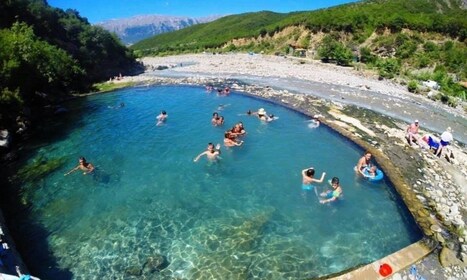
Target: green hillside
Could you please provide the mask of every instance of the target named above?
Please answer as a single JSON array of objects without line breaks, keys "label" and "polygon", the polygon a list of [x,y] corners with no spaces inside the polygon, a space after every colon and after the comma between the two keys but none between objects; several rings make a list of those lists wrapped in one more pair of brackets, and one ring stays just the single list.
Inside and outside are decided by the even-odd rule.
[{"label": "green hillside", "polygon": [[177,31],[156,36],[142,41],[132,46],[138,55],[161,55],[208,51],[218,52],[239,51],[263,52],[267,54],[281,53],[291,55],[290,48],[304,48],[308,57],[347,66],[352,66],[377,71],[382,78],[403,78],[409,85],[409,90],[424,93],[417,81],[431,79],[440,82],[443,94],[432,97],[456,106],[459,99],[466,100],[466,88],[457,82],[467,80],[467,11],[460,0],[368,0],[319,10],[281,14],[267,12],[251,13],[228,16],[206,24],[198,25]]},{"label": "green hillside", "polygon": [[288,15],[269,12],[259,12],[257,13],[248,13],[223,17],[211,23],[202,24],[196,25],[173,32],[166,33],[147,39],[143,40],[132,46],[132,49],[139,50],[149,50],[157,53],[169,51],[202,51],[207,48],[215,48],[221,46],[232,39],[250,37],[254,37],[261,33],[259,31],[265,27],[280,21]]},{"label": "green hillside", "polygon": [[0,129],[6,128],[12,131],[16,131],[35,117],[48,110],[53,110],[53,104],[66,97],[71,93],[89,91],[95,82],[106,80],[113,76],[130,73],[140,67],[131,51],[121,44],[115,36],[101,28],[93,26],[75,10],[69,10],[65,11],[51,7],[43,0],[10,0],[0,2]]}]

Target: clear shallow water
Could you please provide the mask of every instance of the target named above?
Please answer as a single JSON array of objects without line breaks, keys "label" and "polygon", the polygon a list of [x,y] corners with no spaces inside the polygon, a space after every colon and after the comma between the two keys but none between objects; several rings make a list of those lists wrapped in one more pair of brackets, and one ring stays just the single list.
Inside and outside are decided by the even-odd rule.
[{"label": "clear shallow water", "polygon": [[[45,229],[47,245],[59,268],[71,272],[73,279],[129,279],[134,274],[136,278],[159,279],[305,279],[340,271],[364,263],[368,263],[394,252],[420,239],[421,233],[394,191],[385,182],[371,183],[355,177],[353,167],[362,153],[360,149],[323,126],[316,129],[309,129],[306,117],[288,109],[266,102],[235,94],[225,97],[208,94],[201,87],[163,87],[127,89],[110,94],[88,97],[86,101],[70,104],[71,114],[82,111],[86,117],[72,123],[60,138],[48,141],[35,150],[30,162],[62,159],[66,164],[44,178],[23,186],[23,199],[32,202],[30,217]],[[301,183],[301,170],[314,165],[318,176],[327,171],[326,180],[338,175],[344,191],[343,199],[331,205],[320,205],[313,192],[302,196]],[[208,163],[204,158],[195,164],[192,159],[205,149],[208,142],[222,143],[223,131],[242,120],[247,131],[243,147],[222,148],[222,160],[217,164]],[[48,266],[46,259],[52,257],[39,247],[41,237],[25,227],[22,234],[26,236],[26,254],[34,256],[36,274],[44,279],[59,279]],[[78,171],[64,178],[64,173],[74,167],[81,154],[99,168],[95,176],[84,176]],[[262,107],[280,117],[277,121],[267,124],[241,113]],[[219,104],[231,104],[219,113],[227,118],[224,127],[212,127],[209,120]],[[155,126],[155,116],[162,110],[166,110],[169,116],[166,126]],[[318,184],[319,192],[328,188],[327,183]],[[110,109],[121,102],[126,103],[124,108]]]}]

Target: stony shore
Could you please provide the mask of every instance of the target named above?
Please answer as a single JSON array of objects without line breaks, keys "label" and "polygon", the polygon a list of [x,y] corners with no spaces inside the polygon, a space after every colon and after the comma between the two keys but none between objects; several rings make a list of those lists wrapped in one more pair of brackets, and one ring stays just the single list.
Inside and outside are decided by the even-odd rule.
[{"label": "stony shore", "polygon": [[[436,134],[444,124],[454,124],[454,133],[465,135],[467,126],[466,116],[462,109],[453,109],[409,93],[401,86],[389,81],[378,81],[376,77],[347,68],[342,68],[311,61],[303,63],[296,60],[270,56],[252,57],[244,54],[224,55],[201,55],[176,56],[159,58],[146,58],[142,60],[148,69],[144,74],[133,77],[125,77],[117,82],[136,82],[141,85],[158,84],[176,84],[230,86],[234,91],[267,99],[312,116],[319,114],[323,123],[364,148],[372,151],[412,213],[427,238],[435,244],[433,252],[414,266],[425,279],[467,279],[467,233],[465,224],[467,208],[466,200],[467,188],[467,156],[464,144],[455,141],[450,147],[453,156],[438,158],[428,150],[409,146],[404,138],[404,131],[408,124],[406,119],[420,118],[422,129],[421,134],[429,133]],[[389,279],[416,279],[408,266],[406,269],[393,274]],[[371,105],[375,102],[386,107],[383,113]],[[436,108],[436,115],[427,118],[428,108]],[[424,114],[417,115],[418,110]]]}]

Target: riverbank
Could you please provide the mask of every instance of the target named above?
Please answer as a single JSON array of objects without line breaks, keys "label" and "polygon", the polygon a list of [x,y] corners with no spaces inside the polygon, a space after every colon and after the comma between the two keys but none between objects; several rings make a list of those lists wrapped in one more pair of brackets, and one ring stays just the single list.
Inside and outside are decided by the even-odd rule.
[{"label": "riverbank", "polygon": [[[162,58],[146,58],[142,61],[151,69],[157,69],[161,65],[167,66],[166,70],[150,70],[139,76],[122,78],[122,82],[133,81],[143,85],[154,84],[194,84],[199,85],[212,84],[218,87],[228,86],[236,91],[271,100],[312,116],[318,114],[323,116],[322,122],[367,149],[371,149],[377,157],[378,162],[388,174],[407,205],[427,237],[435,241],[438,245],[432,254],[415,264],[418,273],[428,279],[467,278],[467,271],[465,265],[467,261],[467,233],[465,229],[466,197],[467,157],[464,145],[456,141],[450,146],[453,157],[438,158],[428,151],[408,146],[404,138],[404,132],[408,122],[416,118],[421,120],[422,134],[442,132],[447,125],[453,127],[455,136],[460,135],[465,138],[467,122],[462,109],[453,109],[409,93],[401,86],[385,81],[379,81],[374,77],[363,76],[348,69],[312,62],[304,64],[278,57],[263,56],[259,58],[246,55],[188,55]],[[394,279],[408,278],[413,270],[407,268],[391,276]]]}]

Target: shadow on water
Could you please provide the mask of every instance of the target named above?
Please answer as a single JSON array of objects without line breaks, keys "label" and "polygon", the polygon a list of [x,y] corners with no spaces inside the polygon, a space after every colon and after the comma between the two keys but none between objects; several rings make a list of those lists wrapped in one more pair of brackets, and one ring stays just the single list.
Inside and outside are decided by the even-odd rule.
[{"label": "shadow on water", "polygon": [[[20,186],[16,183],[8,182],[7,178],[11,177],[12,173],[8,174],[3,168],[1,179],[2,193],[0,197],[0,201],[9,231],[15,241],[16,248],[20,254],[22,259],[26,264],[31,274],[42,279],[73,279],[71,271],[59,269],[56,258],[52,254],[47,242],[48,234],[46,230],[38,223],[31,218],[29,206],[24,204],[21,198]],[[11,264],[9,267],[10,273],[14,275],[16,274],[14,266],[18,264]],[[32,251],[28,249],[32,243],[39,250]],[[47,271],[47,275],[43,275],[43,271]],[[16,168],[10,167],[12,171]]]},{"label": "shadow on water", "polygon": [[[85,99],[80,99],[64,105],[68,108],[66,113],[45,116],[41,120],[41,124],[35,124],[35,130],[16,147],[18,160],[11,163],[0,162],[0,182],[1,186],[0,205],[4,215],[8,229],[15,241],[16,248],[29,269],[30,274],[45,279],[73,279],[74,277],[71,271],[60,268],[55,257],[52,253],[47,241],[49,233],[42,225],[33,219],[30,202],[24,199],[24,180],[40,180],[40,177],[35,177],[42,172],[35,173],[29,178],[24,178],[20,172],[27,165],[29,160],[37,156],[40,147],[44,146],[51,142],[57,141],[66,138],[71,128],[79,127],[84,112],[101,108],[90,108]],[[100,185],[106,185],[113,179],[111,175],[102,170],[94,175],[95,182]],[[7,261],[7,270],[15,276],[15,264],[11,261]],[[44,158],[41,163],[47,163],[48,159]],[[35,248],[33,252],[30,248]]]}]

